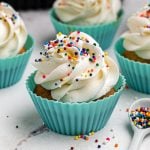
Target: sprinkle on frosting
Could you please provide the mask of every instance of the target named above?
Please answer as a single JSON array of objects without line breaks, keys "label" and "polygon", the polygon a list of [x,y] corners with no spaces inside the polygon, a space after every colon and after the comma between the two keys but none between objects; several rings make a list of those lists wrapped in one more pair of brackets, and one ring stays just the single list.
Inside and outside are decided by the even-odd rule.
[{"label": "sprinkle on frosting", "polygon": [[123,43],[124,47],[127,51],[131,51],[136,53],[137,56],[143,59],[150,59],[150,48],[149,50],[150,44],[150,5],[145,5],[141,10],[134,14],[130,17],[129,18],[127,23],[129,30],[123,34],[124,41]]},{"label": "sprinkle on frosting", "polygon": [[150,18],[150,6],[148,5],[146,6],[145,7],[141,9],[141,11],[137,13],[138,16],[146,18]]},{"label": "sprinkle on frosting", "polygon": [[9,4],[2,2],[0,2],[0,58],[4,58],[9,57],[16,56],[21,50],[23,48],[27,38],[27,32],[23,21],[19,15]]},{"label": "sprinkle on frosting", "polygon": [[[34,66],[38,69],[37,73],[35,77],[35,82],[45,88],[51,90],[51,94],[54,99],[64,101],[79,102],[92,100],[98,98],[102,95],[106,93],[115,85],[118,80],[119,74],[119,70],[115,64],[108,56],[104,55],[104,53],[99,46],[99,45],[93,38],[88,35],[80,31],[76,31],[69,34],[70,35],[65,35],[60,32],[57,35],[56,40],[51,41],[44,43],[45,50],[40,53],[41,58],[35,60]],[[111,69],[116,71],[111,72],[109,77],[109,72]],[[108,63],[110,63],[111,67],[107,68]]]},{"label": "sprinkle on frosting", "polygon": [[[85,36],[79,36],[74,37],[76,36],[73,37],[69,35],[68,37],[63,37],[63,40],[62,37],[63,35],[60,31],[57,35],[57,38],[59,39],[52,41],[44,43],[46,44],[44,45],[46,50],[48,50],[55,47],[58,47],[57,52],[58,53],[63,53],[65,54],[63,55],[68,56],[68,60],[73,60],[71,59],[77,60],[77,59],[80,53],[80,56],[88,56],[90,51],[89,48],[82,48],[81,51],[78,47],[79,52],[75,51],[73,55],[72,53],[70,56],[70,54],[66,52],[64,53],[64,51],[68,50],[66,49],[72,47],[76,47],[76,45],[80,40],[81,42],[81,39],[85,41],[88,41],[89,42],[86,38]],[[91,57],[89,59],[90,62],[96,62],[96,57],[94,52]],[[67,42],[66,38],[68,38],[72,41]],[[80,31],[75,32],[77,33],[77,35],[81,34],[80,33]],[[98,44],[94,43],[92,44],[95,46]],[[46,56],[50,57],[51,56],[48,56],[48,52],[45,56]],[[42,52],[39,53],[42,55]]]},{"label": "sprinkle on frosting", "polygon": [[13,11],[13,8],[9,5],[6,3],[0,2],[0,7],[3,8],[4,8],[4,12],[1,12],[0,15],[0,20],[4,20],[6,23],[7,19],[11,21],[12,21],[13,24],[15,24],[17,19],[18,19],[18,15],[15,11],[13,12],[12,10],[12,13],[7,13],[7,15],[5,11],[8,9],[12,9]]}]

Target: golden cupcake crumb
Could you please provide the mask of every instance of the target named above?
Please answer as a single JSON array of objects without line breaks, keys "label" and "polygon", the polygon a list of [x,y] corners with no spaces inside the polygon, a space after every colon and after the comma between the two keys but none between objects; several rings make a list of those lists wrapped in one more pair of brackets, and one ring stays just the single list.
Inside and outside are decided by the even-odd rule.
[{"label": "golden cupcake crumb", "polygon": [[135,52],[127,51],[128,50],[124,51],[123,56],[131,60],[133,60],[137,62],[145,63],[150,64],[150,60],[145,59],[141,58],[134,53]]},{"label": "golden cupcake crumb", "polygon": [[21,54],[25,52],[27,50],[24,48],[22,48],[19,52],[18,54]]},{"label": "golden cupcake crumb", "polygon": [[34,93],[38,94],[37,95],[37,96],[41,96],[42,98],[46,98],[50,100],[52,100],[51,91],[44,88],[40,85],[36,85],[35,90],[34,88]]},{"label": "golden cupcake crumb", "polygon": [[[38,96],[42,96],[40,97],[45,98],[49,100],[54,100],[51,95],[51,91],[44,88],[40,85],[36,85],[35,90],[34,88],[34,93]],[[112,95],[116,92],[114,88],[113,87],[110,91],[103,96],[95,100],[95,101],[101,99],[108,97]]]}]

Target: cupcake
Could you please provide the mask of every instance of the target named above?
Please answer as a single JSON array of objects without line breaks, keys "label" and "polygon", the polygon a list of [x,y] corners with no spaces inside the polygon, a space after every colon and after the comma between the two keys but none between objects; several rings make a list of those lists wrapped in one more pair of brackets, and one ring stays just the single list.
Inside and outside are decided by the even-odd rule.
[{"label": "cupcake", "polygon": [[22,20],[19,15],[9,4],[5,3],[0,3],[0,88],[8,87],[9,86],[14,84],[20,80],[25,69],[27,63],[32,51],[33,45],[33,41],[32,37],[28,34],[25,26]]},{"label": "cupcake", "polygon": [[115,50],[123,75],[126,77],[128,85],[132,88],[138,91],[146,93],[150,93],[150,85],[148,84],[150,81],[150,48],[149,50],[150,44],[150,5],[147,5],[138,12],[129,17],[127,24],[129,30],[123,34],[123,35],[117,42],[115,48],[117,50]]},{"label": "cupcake", "polygon": [[85,32],[92,36],[101,46],[103,50],[107,49],[111,44],[115,35],[116,32],[120,24],[123,13],[122,9],[121,8],[121,4],[120,0],[111,0],[113,1],[107,0],[98,1],[100,0],[86,1],[84,1],[80,2],[76,0],[75,1],[67,0],[58,0],[54,3],[53,7],[50,11],[50,17],[53,24],[57,32],[61,31],[67,34],[73,31],[77,30]]},{"label": "cupcake", "polygon": [[61,33],[57,33],[57,39],[49,42],[45,45],[45,51],[40,52],[41,57],[35,60],[33,64],[37,71],[35,72],[27,79],[26,86],[34,104],[44,123],[51,130],[62,134],[71,135],[87,134],[92,131],[97,131],[104,127],[110,117],[112,112],[125,85],[125,81],[123,77],[119,74],[119,70],[116,64],[109,56],[104,53],[97,42],[90,36],[83,32],[75,31],[68,35],[65,35]]}]

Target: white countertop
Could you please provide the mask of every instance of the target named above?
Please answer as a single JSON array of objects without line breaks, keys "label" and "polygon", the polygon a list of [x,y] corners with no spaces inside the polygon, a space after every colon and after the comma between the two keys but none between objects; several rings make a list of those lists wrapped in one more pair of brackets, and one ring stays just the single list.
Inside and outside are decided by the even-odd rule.
[{"label": "white countertop", "polygon": [[[131,104],[135,99],[145,97],[150,97],[150,95],[142,94],[130,89],[125,89],[119,100],[119,101],[110,119],[105,128],[91,136],[90,136],[88,141],[82,139],[78,140],[74,140],[74,137],[61,135],[55,133],[47,130],[43,125],[42,121],[39,116],[34,107],[30,97],[27,92],[25,86],[25,80],[30,73],[34,71],[34,69],[31,64],[38,54],[44,42],[54,38],[55,34],[54,29],[51,24],[48,15],[48,11],[30,11],[28,12],[21,12],[22,17],[23,17],[26,24],[29,32],[35,37],[36,43],[32,56],[29,62],[23,77],[20,82],[13,86],[0,90],[0,150],[70,150],[70,147],[74,147],[74,150],[98,150],[97,146],[98,144],[102,145],[101,150],[127,150],[132,138],[133,134],[129,122],[128,118],[128,114],[126,110]],[[145,1],[143,0],[129,0],[125,2],[125,9],[127,10],[124,18],[126,19],[129,14],[140,6]],[[143,142],[140,150],[148,150],[148,147],[150,147],[150,136],[147,136]],[[125,20],[124,20],[117,34],[116,39],[125,29]],[[112,57],[114,57],[113,50],[114,49],[110,48],[109,52]],[[114,144],[118,144],[119,148],[114,148]],[[98,139],[98,143],[94,143],[95,139]],[[110,141],[106,140],[107,137],[109,137]],[[109,130],[113,129],[113,131]],[[37,132],[33,131],[37,130]]]}]

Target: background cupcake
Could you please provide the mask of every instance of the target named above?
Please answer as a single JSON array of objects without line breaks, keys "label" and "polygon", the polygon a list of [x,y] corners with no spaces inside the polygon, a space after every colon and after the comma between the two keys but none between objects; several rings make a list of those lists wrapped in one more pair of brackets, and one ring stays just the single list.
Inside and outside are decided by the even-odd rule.
[{"label": "background cupcake", "polygon": [[122,72],[125,76],[127,80],[127,82],[133,89],[146,93],[150,93],[150,87],[148,83],[150,80],[150,75],[149,77],[150,69],[150,48],[149,50],[150,44],[150,6],[148,5],[147,5],[138,12],[130,17],[129,17],[127,25],[128,25],[129,31],[127,31],[117,43],[116,46],[116,53]]},{"label": "background cupcake", "polygon": [[26,30],[26,28],[22,20],[18,14],[9,4],[5,3],[0,3],[0,51],[0,88],[3,88],[11,85],[17,82],[21,77],[28,61],[29,57],[30,57],[33,45],[33,39],[28,34]]},{"label": "background cupcake", "polygon": [[92,1],[83,1],[81,2],[68,0],[64,1],[61,0],[57,0],[54,4],[53,9],[51,9],[50,14],[51,20],[57,32],[61,31],[67,34],[75,30],[79,30],[87,33],[93,37],[94,39],[98,41],[98,42],[104,50],[108,48],[111,44],[115,34],[117,30],[120,23],[121,19],[123,13],[121,9],[121,4],[120,0],[105,1],[105,0],[100,1],[96,0]]},{"label": "background cupcake", "polygon": [[27,83],[27,88],[30,95],[31,96],[36,108],[43,120],[46,125],[52,130],[62,134],[75,135],[88,133],[92,131],[97,131],[104,127],[110,116],[118,100],[120,94],[125,84],[124,78],[121,76],[119,76],[119,70],[117,66],[113,60],[108,56],[104,54],[99,45],[93,38],[83,32],[75,31],[67,36],[60,33],[57,35],[57,39],[49,42],[45,45],[46,51],[40,53],[41,57],[35,60],[34,65],[38,70],[28,78]]}]

